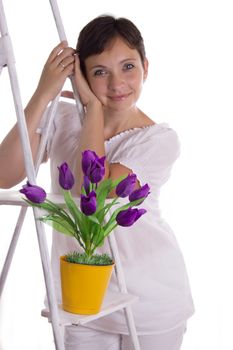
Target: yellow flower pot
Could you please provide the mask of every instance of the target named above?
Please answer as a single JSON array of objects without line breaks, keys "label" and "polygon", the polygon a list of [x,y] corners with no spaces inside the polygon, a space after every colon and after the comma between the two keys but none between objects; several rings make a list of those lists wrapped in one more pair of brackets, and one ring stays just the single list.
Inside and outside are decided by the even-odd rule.
[{"label": "yellow flower pot", "polygon": [[60,266],[63,310],[77,314],[95,314],[100,311],[105,293],[109,283],[114,264],[110,265],[90,265],[71,263],[66,261],[63,255],[60,259]]}]

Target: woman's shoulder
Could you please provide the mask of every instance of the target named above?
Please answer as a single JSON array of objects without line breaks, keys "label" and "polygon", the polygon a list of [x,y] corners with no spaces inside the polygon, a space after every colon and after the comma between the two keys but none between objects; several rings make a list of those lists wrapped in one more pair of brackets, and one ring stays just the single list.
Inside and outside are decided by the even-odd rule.
[{"label": "woman's shoulder", "polygon": [[148,130],[148,134],[150,134],[152,138],[155,138],[163,140],[176,140],[178,143],[178,134],[176,130],[167,123],[166,122],[163,122],[155,124],[156,127],[154,129]]},{"label": "woman's shoulder", "polygon": [[109,153],[113,157],[117,157],[124,156],[135,158],[140,158],[146,156],[152,158],[156,157],[175,158],[179,154],[180,148],[180,143],[176,131],[172,128],[166,123],[162,122],[163,123],[156,123],[152,125],[139,128],[130,129],[123,132],[115,136],[107,141],[106,145]]},{"label": "woman's shoulder", "polygon": [[168,139],[177,139],[178,141],[178,136],[176,131],[172,128],[170,127],[168,123],[162,122],[160,123],[156,123],[139,127],[134,128],[124,131],[121,133],[115,136],[111,139],[109,141],[114,140],[112,141],[123,138],[127,143],[138,144],[146,142],[147,144],[151,142],[151,143],[156,142],[165,142],[170,140]]},{"label": "woman's shoulder", "polygon": [[162,150],[163,148],[167,149],[172,148],[178,149],[180,145],[179,138],[177,133],[168,123],[164,122],[159,122],[149,126],[146,126],[138,130],[138,132],[129,139],[129,143],[136,145],[140,148],[142,144],[149,148],[154,149],[160,148]]},{"label": "woman's shoulder", "polygon": [[154,125],[154,127],[148,129],[142,137],[141,141],[148,150],[148,153],[152,154],[157,153],[161,156],[164,154],[167,158],[171,157],[169,156],[177,158],[180,152],[180,141],[177,132],[169,124],[165,122],[161,122]]}]

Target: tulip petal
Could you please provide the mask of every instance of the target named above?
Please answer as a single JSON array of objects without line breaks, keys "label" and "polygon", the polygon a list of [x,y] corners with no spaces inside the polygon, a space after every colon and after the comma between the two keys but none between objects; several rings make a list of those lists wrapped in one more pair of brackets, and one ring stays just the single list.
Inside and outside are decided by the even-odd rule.
[{"label": "tulip petal", "polygon": [[86,195],[88,195],[90,192],[90,181],[88,177],[86,176],[84,176],[84,180],[83,185]]},{"label": "tulip petal", "polygon": [[97,183],[101,181],[104,176],[105,172],[104,162],[106,157],[104,156],[101,158],[98,157],[94,151],[87,150],[82,153],[82,169],[85,176],[87,176],[92,183]]},{"label": "tulip petal", "polygon": [[62,188],[66,190],[70,190],[73,187],[74,183],[74,177],[67,163],[65,161],[64,164],[63,162],[59,168],[58,166],[59,174],[59,183]]},{"label": "tulip petal", "polygon": [[145,209],[136,209],[128,208],[127,210],[123,210],[117,214],[116,219],[118,225],[126,227],[133,225],[146,211]]},{"label": "tulip petal", "polygon": [[138,189],[137,189],[130,194],[129,197],[129,201],[132,202],[136,200],[142,199],[142,200],[138,205],[142,203],[147,196],[149,195],[150,187],[149,188],[148,184],[146,184],[144,185]]},{"label": "tulip petal", "polygon": [[82,194],[81,195],[80,207],[82,212],[87,216],[94,214],[96,212],[97,204],[96,197],[96,193],[93,191],[92,191],[86,196]]},{"label": "tulip petal", "polygon": [[136,175],[134,174],[130,174],[118,184],[116,188],[116,193],[118,197],[124,198],[131,194],[135,186],[137,179]]},{"label": "tulip petal", "polygon": [[23,187],[19,192],[24,194],[28,200],[29,200],[34,203],[41,203],[45,201],[46,197],[46,193],[44,189],[38,186],[34,185],[31,185],[28,181],[26,185],[23,185]]}]

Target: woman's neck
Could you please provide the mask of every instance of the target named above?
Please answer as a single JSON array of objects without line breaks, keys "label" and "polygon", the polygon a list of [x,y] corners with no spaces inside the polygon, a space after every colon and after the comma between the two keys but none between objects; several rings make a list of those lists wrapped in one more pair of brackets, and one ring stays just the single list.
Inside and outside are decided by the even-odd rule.
[{"label": "woman's neck", "polygon": [[135,128],[140,128],[146,126],[155,124],[153,120],[152,120],[147,116],[140,110],[137,108],[134,109],[129,111],[125,111],[124,113],[113,113],[110,115],[105,115],[104,122],[104,130],[105,140],[106,140],[118,134],[123,131]]}]

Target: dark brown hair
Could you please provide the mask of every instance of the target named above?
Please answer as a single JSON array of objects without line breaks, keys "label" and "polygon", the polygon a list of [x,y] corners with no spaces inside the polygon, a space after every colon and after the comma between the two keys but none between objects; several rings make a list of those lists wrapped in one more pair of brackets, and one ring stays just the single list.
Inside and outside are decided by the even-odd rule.
[{"label": "dark brown hair", "polygon": [[86,25],[81,31],[79,35],[76,50],[79,55],[81,70],[85,76],[85,59],[92,55],[102,53],[106,47],[115,37],[119,36],[123,38],[123,39],[130,48],[137,50],[140,56],[143,64],[145,57],[145,49],[143,39],[140,32],[136,26],[129,20],[125,18],[116,18],[112,16],[108,15],[102,15],[95,18]]}]

